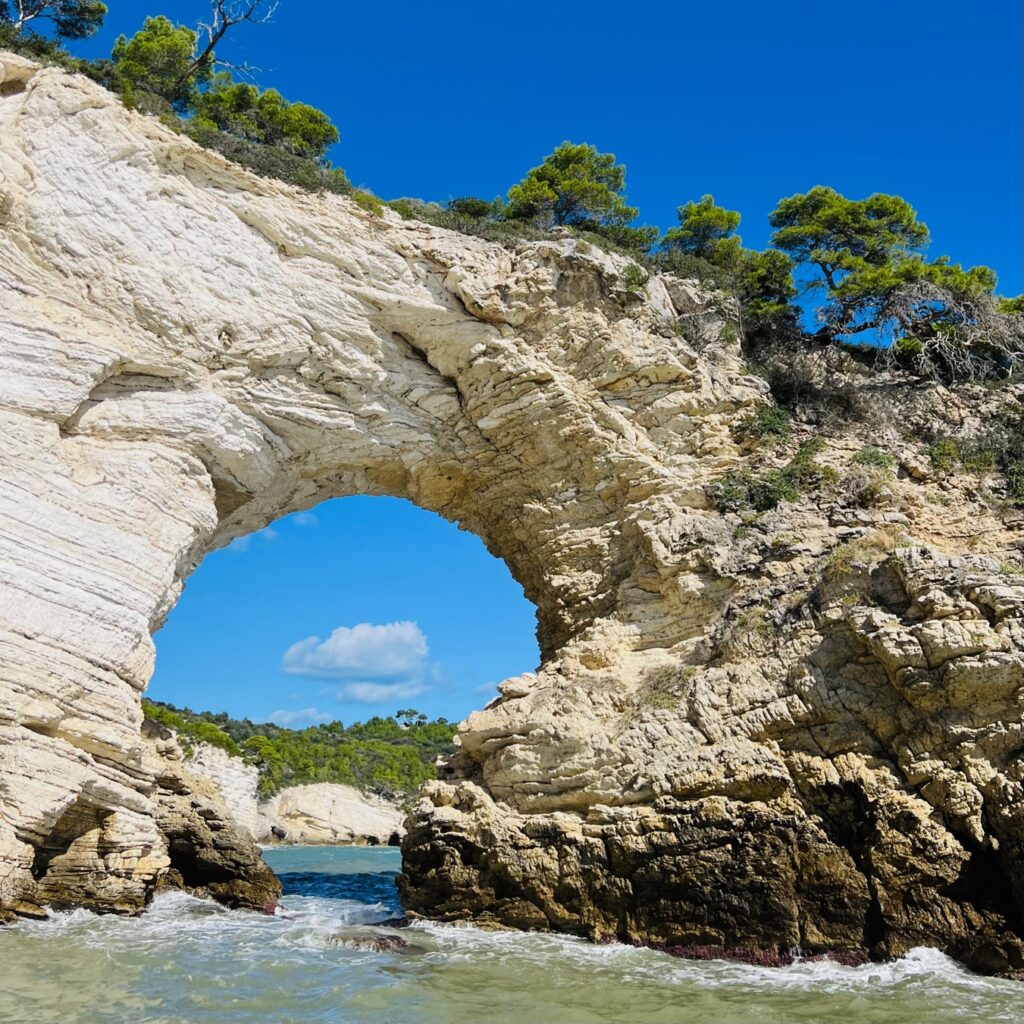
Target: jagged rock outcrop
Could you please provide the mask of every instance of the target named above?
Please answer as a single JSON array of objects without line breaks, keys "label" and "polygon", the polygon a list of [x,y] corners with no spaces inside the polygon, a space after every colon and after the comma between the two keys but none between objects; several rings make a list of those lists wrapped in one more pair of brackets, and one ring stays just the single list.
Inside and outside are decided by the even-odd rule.
[{"label": "jagged rock outcrop", "polygon": [[328,844],[396,845],[404,834],[403,813],[394,804],[372,795],[362,793],[354,787],[332,783],[316,783],[286,788],[261,804],[255,835],[260,842],[282,842],[305,845]]},{"label": "jagged rock outcrop", "polygon": [[[793,450],[751,449],[736,427],[767,400],[767,386],[744,365],[729,302],[676,279],[653,277],[640,297],[625,286],[626,261],[569,238],[505,248],[255,178],[124,107],[90,82],[3,56],[0,63],[0,657],[0,909],[38,908],[61,856],[82,866],[63,892],[100,909],[137,906],[167,867],[169,846],[206,842],[167,823],[164,773],[147,758],[138,699],[152,669],[152,634],[203,554],[284,514],[353,493],[403,496],[477,533],[508,565],[537,607],[542,669],[503,684],[499,700],[463,724],[460,753],[414,808],[404,846],[403,898],[417,912],[761,957],[794,947],[882,957],[921,943],[943,947],[982,970],[1022,970],[1022,721],[1024,587],[1009,570],[1020,550],[1020,523],[999,509],[994,487],[932,478],[918,436],[938,422],[970,430],[981,403],[1021,396],[872,386],[877,423],[821,431],[817,460],[840,481],[759,516],[714,511],[708,485],[725,470],[780,464]],[[905,469],[867,489],[851,460],[868,440],[898,455]]]},{"label": "jagged rock outcrop", "polygon": [[247,764],[241,757],[232,755],[222,748],[201,742],[194,745],[186,757],[185,768],[191,776],[206,779],[215,786],[233,821],[253,837],[258,838],[259,805],[258,796],[259,770],[253,765]]},{"label": "jagged rock outcrop", "polygon": [[184,757],[173,732],[147,720],[142,731],[147,744],[148,766],[156,786],[153,798],[155,823],[167,847],[168,865],[155,877],[158,889],[180,889],[197,896],[214,899],[231,907],[273,911],[281,894],[281,884],[264,861],[250,831],[238,822],[234,809],[226,803],[219,781],[193,772],[194,754]]}]

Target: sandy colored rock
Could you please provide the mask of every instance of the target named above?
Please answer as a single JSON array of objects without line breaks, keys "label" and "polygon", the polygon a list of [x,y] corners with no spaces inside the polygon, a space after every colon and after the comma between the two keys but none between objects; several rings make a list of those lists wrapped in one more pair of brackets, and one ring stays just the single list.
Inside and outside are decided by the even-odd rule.
[{"label": "sandy colored rock", "polygon": [[317,783],[286,788],[260,805],[255,835],[260,842],[278,841],[303,845],[330,844],[395,845],[404,834],[403,822],[404,814],[393,804],[379,797],[362,793],[354,787],[331,783]]},{"label": "sandy colored rock", "polygon": [[[1021,400],[1021,389],[871,388],[871,425],[797,423],[789,450],[739,443],[737,425],[769,397],[742,360],[732,304],[692,283],[654,276],[642,298],[623,287],[628,261],[567,237],[506,248],[255,178],[123,106],[90,82],[0,56],[0,239],[0,908],[31,914],[50,898],[108,909],[139,907],[175,859],[199,850],[258,894],[258,868],[201,828],[193,783],[171,783],[142,738],[139,699],[153,668],[152,636],[203,555],[286,514],[350,493],[404,497],[478,534],[537,604],[542,667],[501,686],[501,697],[461,725],[459,753],[423,792],[408,822],[401,892],[410,909],[426,914],[778,961],[793,948],[881,958],[920,944],[937,946],[990,973],[1021,971],[1024,889],[1021,695],[1024,641],[1020,522],[1000,509],[998,481],[931,480],[922,440],[933,429],[976,430],[982,406]],[[708,487],[725,470],[779,466],[816,431],[838,483],[757,517],[715,512]],[[868,439],[907,467],[881,482],[868,479],[851,462]]]}]

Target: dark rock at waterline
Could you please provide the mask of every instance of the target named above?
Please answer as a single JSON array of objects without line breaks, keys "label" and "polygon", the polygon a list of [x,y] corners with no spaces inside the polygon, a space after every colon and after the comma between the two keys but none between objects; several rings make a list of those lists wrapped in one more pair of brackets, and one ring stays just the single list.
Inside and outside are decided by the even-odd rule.
[{"label": "dark rock at waterline", "polygon": [[404,843],[400,894],[407,912],[447,921],[471,920],[480,925],[563,931],[596,940],[608,937],[697,959],[720,958],[767,965],[792,963],[791,949],[853,965],[901,956],[917,945],[941,949],[978,972],[1017,978],[1024,970],[1024,946],[1013,878],[1015,859],[965,855],[958,846],[931,844],[927,823],[852,787],[834,792],[825,788],[804,795],[822,814],[813,820],[764,803],[665,799],[645,818],[643,830],[619,819],[593,823],[584,832],[572,818],[548,823],[527,818],[522,832],[476,835],[455,831],[444,817],[415,821]]},{"label": "dark rock at waterline", "polygon": [[376,928],[364,927],[351,927],[343,930],[330,937],[328,942],[331,946],[375,952],[401,952],[410,949],[410,944],[402,937]]},{"label": "dark rock at waterline", "polygon": [[411,923],[411,918],[407,916],[401,916],[386,919],[377,923],[377,927],[402,928],[407,928]]},{"label": "dark rock at waterline", "polygon": [[866,950],[847,950],[812,952],[796,952],[773,949],[751,949],[710,945],[689,945],[641,944],[675,957],[700,961],[721,960],[765,967],[781,967],[788,966],[798,961],[830,961],[844,966],[855,967],[870,962],[871,958]]}]

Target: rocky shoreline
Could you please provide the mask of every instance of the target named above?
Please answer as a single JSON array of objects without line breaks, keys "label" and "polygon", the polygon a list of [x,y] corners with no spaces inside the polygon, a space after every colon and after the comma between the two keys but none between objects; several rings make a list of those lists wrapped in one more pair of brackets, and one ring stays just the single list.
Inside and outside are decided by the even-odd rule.
[{"label": "rocky shoreline", "polygon": [[[254,844],[158,738],[143,736],[140,696],[153,670],[153,639],[190,572],[210,550],[327,498],[361,493],[404,497],[477,533],[537,605],[542,668],[502,684],[500,699],[461,725],[459,753],[423,791],[407,822],[401,894],[409,910],[428,916],[771,959],[797,947],[881,960],[922,944],[942,949],[977,970],[1013,976],[1024,968],[1024,587],[1020,573],[1024,523],[996,476],[938,467],[928,454],[933,436],[976,436],[1001,410],[1024,403],[1021,385],[952,389],[870,377],[814,361],[802,373],[846,374],[854,416],[820,405],[797,410],[790,439],[773,448],[744,431],[772,396],[746,360],[734,303],[691,282],[656,274],[637,292],[631,261],[570,237],[506,247],[257,178],[122,105],[92,82],[0,53],[0,232],[7,256],[0,272],[0,798],[0,913],[35,914],[46,904],[133,913],[168,881],[239,906],[266,907],[276,890]],[[715,502],[722,480],[788,467],[813,483],[766,511]],[[857,459],[871,445],[892,469],[872,478]]]}]

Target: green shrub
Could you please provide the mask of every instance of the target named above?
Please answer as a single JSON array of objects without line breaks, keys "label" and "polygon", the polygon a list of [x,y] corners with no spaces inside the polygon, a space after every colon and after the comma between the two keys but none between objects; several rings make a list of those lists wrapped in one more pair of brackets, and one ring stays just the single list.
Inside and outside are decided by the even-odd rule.
[{"label": "green shrub", "polygon": [[858,465],[883,470],[891,470],[895,467],[896,459],[871,445],[863,447],[854,457],[853,462]]},{"label": "green shrub", "polygon": [[787,411],[777,406],[767,406],[759,409],[741,422],[736,431],[740,439],[744,440],[748,439],[776,444],[786,444],[792,436],[791,416]]},{"label": "green shrub", "polygon": [[182,126],[185,133],[200,145],[220,153],[228,159],[259,175],[279,180],[311,192],[329,192],[347,195],[352,194],[353,188],[342,170],[323,166],[317,161],[296,155],[283,148],[267,146],[241,139],[205,125],[192,122],[183,122]]},{"label": "green shrub", "polygon": [[957,443],[951,438],[941,438],[930,445],[927,450],[933,469],[937,472],[944,475],[953,471],[959,463],[959,449]]},{"label": "green shrub", "polygon": [[384,205],[383,201],[369,191],[361,189],[355,189],[350,193],[350,197],[360,208],[374,216],[382,216]]},{"label": "green shrub", "polygon": [[635,263],[630,263],[625,269],[622,276],[623,284],[627,292],[636,296],[641,296],[645,294],[650,275],[645,272],[640,266]]},{"label": "green shrub", "polygon": [[727,473],[713,482],[709,489],[709,495],[714,506],[720,512],[763,512],[773,509],[785,501],[794,501],[803,495],[837,483],[838,475],[832,467],[822,466],[814,460],[825,444],[820,438],[813,438],[803,443],[790,461],[783,468],[757,472],[743,470]]},{"label": "green shrub", "polygon": [[145,717],[177,733],[179,744],[186,756],[192,753],[196,744],[203,743],[224,750],[234,756],[241,756],[241,751],[233,739],[214,724],[204,721],[187,718],[169,706],[151,701],[144,698],[142,702]]}]

